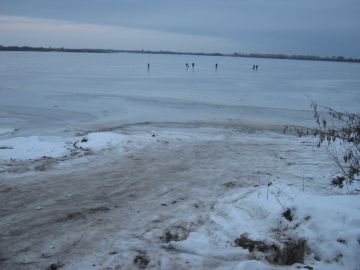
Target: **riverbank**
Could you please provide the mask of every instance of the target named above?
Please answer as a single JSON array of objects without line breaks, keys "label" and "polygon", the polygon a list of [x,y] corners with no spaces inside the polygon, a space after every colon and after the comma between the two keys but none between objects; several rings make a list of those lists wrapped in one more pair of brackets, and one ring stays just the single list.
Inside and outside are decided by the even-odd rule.
[{"label": "riverbank", "polygon": [[[1,214],[0,229],[1,233],[0,262],[1,269],[44,269],[51,267],[66,269],[202,269],[279,269],[278,264],[284,264],[284,259],[276,259],[274,254],[283,249],[287,238],[304,241],[303,262],[296,263],[280,269],[311,269],[355,269],[360,265],[357,256],[360,249],[359,240],[359,196],[353,195],[349,189],[339,190],[333,189],[329,183],[336,170],[325,147],[317,148],[313,138],[299,138],[270,131],[246,128],[200,127],[185,125],[158,125],[146,124],[130,126],[63,139],[65,152],[51,152],[40,158],[11,160],[9,156],[1,161],[3,170],[0,185]],[[262,242],[268,249],[251,248],[243,244],[244,237],[249,240]],[[40,138],[36,142],[51,142],[54,138]],[[289,208],[291,219],[284,214]]]}]

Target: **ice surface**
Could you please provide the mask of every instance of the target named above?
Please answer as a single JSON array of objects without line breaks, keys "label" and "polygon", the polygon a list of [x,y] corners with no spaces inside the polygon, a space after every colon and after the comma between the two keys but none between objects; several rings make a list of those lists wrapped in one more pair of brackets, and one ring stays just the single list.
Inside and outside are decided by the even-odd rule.
[{"label": "ice surface", "polygon": [[[24,135],[41,135],[62,132],[75,134],[78,130],[99,128],[146,121],[157,122],[233,122],[257,124],[298,124],[309,125],[313,123],[309,103],[309,98],[325,106],[330,106],[335,109],[358,112],[360,103],[359,86],[360,65],[343,63],[219,57],[134,54],[72,54],[68,53],[0,52],[0,126],[4,127],[10,123]],[[196,62],[195,71],[185,69],[185,62]],[[259,64],[259,69],[256,73],[250,69],[254,63]],[[149,61],[152,65],[148,74],[146,65]],[[219,63],[218,72],[214,67],[215,63]]]}]

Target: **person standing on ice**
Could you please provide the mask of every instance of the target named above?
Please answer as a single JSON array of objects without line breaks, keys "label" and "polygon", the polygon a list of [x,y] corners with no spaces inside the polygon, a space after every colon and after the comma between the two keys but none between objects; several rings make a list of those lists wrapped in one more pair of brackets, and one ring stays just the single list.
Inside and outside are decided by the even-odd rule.
[{"label": "person standing on ice", "polygon": [[216,63],[215,65],[215,69],[217,72],[218,67],[218,63]]},{"label": "person standing on ice", "polygon": [[193,71],[194,70],[195,64],[193,61],[192,66]]},{"label": "person standing on ice", "polygon": [[149,73],[150,67],[150,63],[147,63],[147,70]]}]

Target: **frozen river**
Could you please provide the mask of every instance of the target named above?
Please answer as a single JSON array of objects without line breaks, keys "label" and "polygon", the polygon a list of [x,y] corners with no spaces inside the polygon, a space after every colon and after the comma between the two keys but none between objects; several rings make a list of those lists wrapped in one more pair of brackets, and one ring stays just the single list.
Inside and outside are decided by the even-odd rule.
[{"label": "frozen river", "polygon": [[[26,52],[0,52],[0,126],[4,128],[17,129],[19,134],[25,135],[58,134],[73,134],[82,129],[87,130],[145,122],[189,122],[254,124],[263,125],[292,124],[311,125],[313,121],[309,105],[311,99],[322,105],[353,112],[360,112],[360,66],[358,64],[221,57],[136,54],[46,53]],[[185,68],[185,62],[196,64],[194,70]],[[259,65],[259,70],[254,72],[251,68],[255,64]],[[150,70],[147,72],[147,63],[150,63]],[[215,62],[219,65],[215,72]]]},{"label": "frozen river", "polygon": [[[273,125],[290,124],[313,125],[310,100],[343,111],[360,112],[360,65],[356,64],[218,57],[120,54],[84,54],[68,53],[0,52],[0,270],[59,269],[67,270],[166,269],[219,269],[279,269],[276,251],[287,250],[288,239],[306,246],[306,252],[280,269],[359,270],[359,195],[343,195],[350,187],[339,190],[329,185],[338,169],[329,156],[330,146],[316,147],[317,140],[311,137],[296,137],[263,129]],[[267,249],[254,251],[237,243],[244,238],[262,242]],[[262,129],[236,128],[242,124],[251,125]],[[185,62],[196,64],[194,70],[185,68]],[[253,65],[259,65],[258,72],[251,69]],[[283,215],[289,211],[292,219]]]}]

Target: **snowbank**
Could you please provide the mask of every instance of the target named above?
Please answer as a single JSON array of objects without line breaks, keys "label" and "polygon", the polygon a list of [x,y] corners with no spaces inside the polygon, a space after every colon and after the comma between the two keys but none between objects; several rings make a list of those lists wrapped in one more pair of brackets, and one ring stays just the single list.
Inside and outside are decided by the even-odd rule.
[{"label": "snowbank", "polygon": [[[360,262],[358,256],[360,252],[360,197],[356,195],[310,195],[287,185],[273,184],[268,187],[242,189],[222,199],[214,206],[214,210],[209,217],[211,221],[201,230],[191,233],[185,241],[171,243],[171,247],[184,252],[230,259],[239,258],[242,262],[232,269],[279,269],[263,263],[269,259],[269,254],[256,250],[252,251],[238,246],[235,240],[244,234],[249,239],[263,242],[270,246],[274,245],[281,247],[290,239],[297,240],[302,239],[306,240],[305,260],[303,265],[309,265],[315,269],[358,269]],[[286,269],[295,269],[298,264],[284,268]],[[291,217],[283,215],[288,208]],[[263,262],[253,261],[254,258]]]},{"label": "snowbank", "polygon": [[36,159],[40,158],[44,156],[49,157],[60,157],[66,155],[69,151],[67,143],[58,137],[47,137],[32,136],[28,137],[19,137],[3,140],[0,141],[0,160],[5,160],[14,159],[19,160]]},{"label": "snowbank", "polygon": [[65,138],[52,136],[40,137],[42,136],[19,137],[4,140],[0,140],[0,160],[19,160],[38,159],[45,156],[55,158],[65,156],[75,149],[98,151],[105,149],[124,146],[127,142],[128,138],[124,135],[108,132],[100,132],[98,133],[91,133],[84,137],[80,138]]},{"label": "snowbank", "polygon": [[121,146],[125,145],[127,141],[127,136],[116,133],[108,132],[100,132],[98,133],[91,133],[86,136],[76,143],[76,147],[78,147],[84,149],[95,151],[97,151],[108,148]]}]

